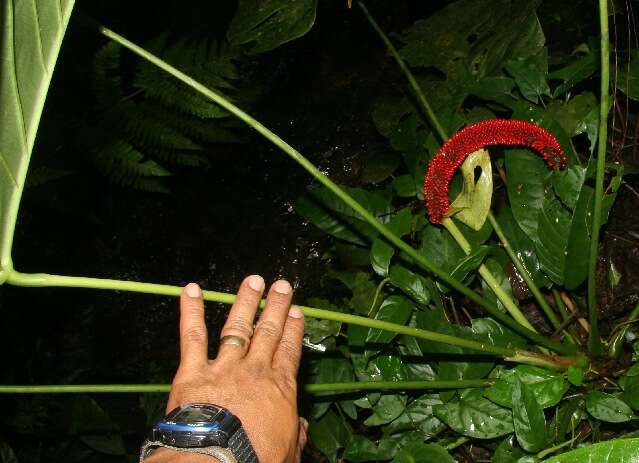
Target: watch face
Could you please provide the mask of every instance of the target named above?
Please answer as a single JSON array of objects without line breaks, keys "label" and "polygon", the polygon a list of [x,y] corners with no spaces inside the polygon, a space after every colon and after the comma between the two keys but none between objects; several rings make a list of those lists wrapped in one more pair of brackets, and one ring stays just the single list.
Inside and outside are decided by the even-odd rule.
[{"label": "watch face", "polygon": [[153,428],[153,438],[169,445],[185,448],[193,448],[213,446],[227,447],[229,439],[240,426],[240,422],[228,410],[208,404],[191,404],[174,409],[161,421]]}]

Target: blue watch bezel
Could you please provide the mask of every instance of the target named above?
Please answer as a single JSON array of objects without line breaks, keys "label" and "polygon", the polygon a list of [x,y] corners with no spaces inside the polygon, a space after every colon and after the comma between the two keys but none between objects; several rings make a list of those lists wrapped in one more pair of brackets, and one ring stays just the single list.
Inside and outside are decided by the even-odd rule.
[{"label": "blue watch bezel", "polygon": [[[214,446],[227,448],[229,440],[241,425],[240,421],[228,410],[223,407],[211,404],[194,403],[182,405],[175,408],[153,427],[152,439],[179,448],[200,448]],[[181,420],[180,415],[187,413],[192,414],[200,410],[213,418],[197,420]]]}]

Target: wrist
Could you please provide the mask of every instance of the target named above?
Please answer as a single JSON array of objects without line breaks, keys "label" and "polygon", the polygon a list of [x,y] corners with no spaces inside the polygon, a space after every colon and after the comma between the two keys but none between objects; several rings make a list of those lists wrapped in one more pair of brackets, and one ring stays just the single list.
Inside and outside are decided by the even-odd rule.
[{"label": "wrist", "polygon": [[183,452],[166,448],[158,448],[147,458],[143,460],[146,463],[220,463],[218,459],[209,455],[199,454],[188,452]]}]

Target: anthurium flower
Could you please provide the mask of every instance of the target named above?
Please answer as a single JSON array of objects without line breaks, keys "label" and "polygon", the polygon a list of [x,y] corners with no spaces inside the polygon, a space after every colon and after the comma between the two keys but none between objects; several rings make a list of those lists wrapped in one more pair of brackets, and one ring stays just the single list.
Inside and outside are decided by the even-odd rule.
[{"label": "anthurium flower", "polygon": [[491,119],[469,125],[452,136],[444,143],[429,164],[424,183],[424,198],[426,207],[429,213],[431,222],[439,223],[448,210],[449,206],[448,190],[450,182],[455,172],[468,155],[483,147],[492,146],[515,146],[528,147],[539,153],[545,160],[549,168],[558,169],[564,167],[567,162],[567,156],[556,138],[546,130],[530,122],[519,120]]}]

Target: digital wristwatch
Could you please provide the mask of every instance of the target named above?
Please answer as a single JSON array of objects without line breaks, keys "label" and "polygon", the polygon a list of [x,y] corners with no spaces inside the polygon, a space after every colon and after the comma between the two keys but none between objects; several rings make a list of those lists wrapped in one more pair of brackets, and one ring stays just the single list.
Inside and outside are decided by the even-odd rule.
[{"label": "digital wristwatch", "polygon": [[140,463],[159,447],[167,448],[179,451],[210,455],[224,463],[258,463],[258,458],[238,418],[225,408],[210,404],[201,404],[197,403],[183,405],[176,408],[154,426],[150,437],[142,444]]}]

